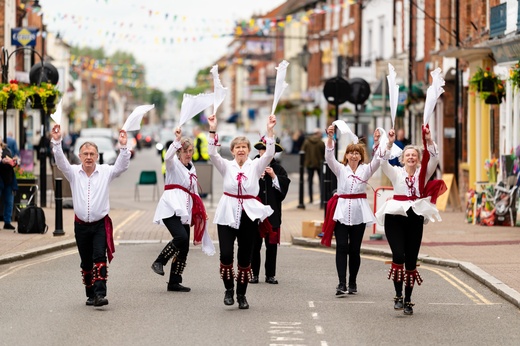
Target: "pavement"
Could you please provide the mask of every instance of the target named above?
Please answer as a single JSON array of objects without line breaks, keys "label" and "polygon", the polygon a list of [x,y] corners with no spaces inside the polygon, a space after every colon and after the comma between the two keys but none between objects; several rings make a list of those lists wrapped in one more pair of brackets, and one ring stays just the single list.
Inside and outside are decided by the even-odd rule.
[{"label": "pavement", "polygon": [[[425,227],[419,260],[426,263],[459,268],[473,277],[520,309],[520,227],[489,227],[467,224],[462,210],[441,212],[442,222],[429,223]],[[51,252],[58,251],[75,246],[73,227],[73,209],[63,209],[61,215],[63,230],[56,230],[56,220],[60,220],[60,213],[56,211],[55,206],[44,208],[49,231],[45,234],[21,234],[8,230],[0,229],[0,265],[7,264]],[[116,259],[118,244],[129,243],[167,242],[172,238],[165,227],[153,224],[152,219],[155,211],[156,201],[142,201],[136,209],[112,208],[110,215],[114,224],[114,238],[116,242]],[[286,201],[284,205],[281,241],[283,245],[292,245],[312,247],[321,247],[320,238],[302,238],[302,221],[323,220],[324,214],[318,203],[305,204],[305,209],[299,208],[299,201]],[[373,255],[390,256],[390,249],[385,239],[375,239],[373,227],[366,229],[361,253]],[[210,222],[208,228],[213,241],[217,241],[216,227]],[[213,219],[215,205],[207,205],[210,221]]]}]

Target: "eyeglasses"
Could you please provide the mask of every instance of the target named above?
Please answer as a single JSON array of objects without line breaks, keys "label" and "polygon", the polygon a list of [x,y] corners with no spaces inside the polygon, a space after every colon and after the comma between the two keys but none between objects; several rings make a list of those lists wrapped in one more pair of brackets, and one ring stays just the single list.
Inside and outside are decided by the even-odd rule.
[{"label": "eyeglasses", "polygon": [[353,156],[361,156],[361,154],[360,153],[355,151],[356,152],[349,152],[348,154],[352,155]]},{"label": "eyeglasses", "polygon": [[88,157],[96,157],[97,155],[97,153],[80,153],[81,156]]}]

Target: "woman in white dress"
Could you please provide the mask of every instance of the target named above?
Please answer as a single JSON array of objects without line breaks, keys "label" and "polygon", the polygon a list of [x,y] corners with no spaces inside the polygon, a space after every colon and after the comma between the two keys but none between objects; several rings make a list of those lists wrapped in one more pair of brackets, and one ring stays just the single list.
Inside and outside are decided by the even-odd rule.
[{"label": "woman in white dress", "polygon": [[[386,201],[376,213],[377,222],[385,226],[385,234],[392,252],[392,263],[388,278],[393,280],[395,289],[394,310],[404,310],[404,314],[413,315],[413,305],[411,297],[415,281],[419,286],[423,281],[416,268],[423,232],[423,225],[429,221],[442,221],[435,204],[437,197],[445,191],[446,187],[442,180],[435,180],[428,182],[428,178],[434,174],[439,161],[437,146],[433,141],[427,125],[423,130],[424,154],[420,147],[408,144],[404,149],[399,160],[404,167],[393,166],[386,160],[382,161],[381,166],[382,170],[392,182],[394,193],[393,198]],[[390,148],[395,140],[395,132],[392,128],[388,133],[389,141],[386,148]],[[402,293],[403,289],[403,281],[405,288],[404,302]]]},{"label": "woman in white dress", "polygon": [[[223,195],[218,204],[213,222],[217,224],[220,252],[220,274],[226,290],[224,300],[224,305],[234,305],[234,278],[237,282],[237,298],[239,309],[248,309],[249,305],[246,298],[246,294],[248,283],[252,276],[251,269],[251,256],[255,238],[259,232],[267,231],[269,226],[267,217],[273,213],[272,207],[263,204],[258,198],[259,190],[258,181],[273,158],[275,153],[275,142],[273,129],[276,124],[276,115],[270,115],[267,126],[266,151],[264,155],[252,161],[249,157],[251,144],[246,137],[240,136],[233,139],[231,143],[231,152],[234,158],[233,160],[227,160],[221,157],[217,151],[218,137],[216,133],[217,125],[217,119],[215,115],[211,115],[208,119],[209,129],[209,150],[210,159],[223,178]],[[235,278],[234,265],[234,247],[236,239],[238,245],[237,258],[237,272]]]},{"label": "woman in white dress", "polygon": [[206,229],[206,213],[201,199],[198,193],[197,177],[195,167],[192,162],[193,146],[191,139],[182,137],[181,128],[175,128],[175,140],[168,149],[164,158],[166,167],[165,190],[158,204],[153,221],[157,224],[163,224],[167,227],[173,238],[164,248],[152,265],[152,270],[159,275],[165,275],[163,268],[171,258],[170,278],[167,287],[167,291],[189,292],[191,289],[182,285],[182,274],[184,270],[189,249],[190,231],[190,225],[194,225],[194,237],[195,243],[200,242]]},{"label": "woman in white dress", "polygon": [[[375,149],[371,163],[365,164],[365,145],[361,143],[352,143],[347,146],[344,157],[343,162],[339,163],[335,157],[334,150],[335,143],[333,139],[335,128],[332,124],[327,130],[328,139],[326,144],[325,157],[328,166],[336,176],[338,182],[337,193],[332,197],[327,205],[327,212],[323,229],[324,233],[321,243],[326,246],[330,246],[333,232],[336,239],[336,266],[339,283],[336,289],[336,295],[353,294],[357,292],[357,275],[359,271],[361,261],[360,250],[362,241],[366,226],[376,222],[373,212],[367,200],[366,188],[367,182],[380,166],[381,153]],[[374,142],[379,143],[380,133],[378,129],[374,133]],[[347,259],[349,272],[348,289],[346,279],[347,267]]]}]

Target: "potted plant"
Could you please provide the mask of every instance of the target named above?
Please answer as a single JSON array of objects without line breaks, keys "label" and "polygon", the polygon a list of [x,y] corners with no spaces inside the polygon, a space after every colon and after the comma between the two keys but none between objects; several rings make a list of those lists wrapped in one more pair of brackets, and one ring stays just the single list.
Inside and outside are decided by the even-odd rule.
[{"label": "potted plant", "polygon": [[12,108],[20,110],[24,109],[28,95],[27,88],[22,85],[19,85],[17,80],[12,80],[8,83],[4,84],[0,84],[0,108],[5,111],[6,110]]},{"label": "potted plant", "polygon": [[31,85],[30,88],[29,97],[31,100],[33,110],[34,109],[43,109],[47,115],[55,111],[55,107],[57,103],[60,93],[56,85],[49,83],[43,82],[39,85]]},{"label": "potted plant", "polygon": [[33,172],[27,171],[23,169],[20,165],[18,165],[14,167],[15,176],[19,184],[34,184],[36,181],[36,177]]}]

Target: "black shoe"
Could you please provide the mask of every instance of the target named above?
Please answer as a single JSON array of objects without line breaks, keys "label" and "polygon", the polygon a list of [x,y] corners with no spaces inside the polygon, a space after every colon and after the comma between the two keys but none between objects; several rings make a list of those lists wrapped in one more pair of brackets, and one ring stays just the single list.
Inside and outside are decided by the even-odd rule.
[{"label": "black shoe", "polygon": [[151,267],[152,269],[155,273],[160,275],[163,276],[165,275],[163,268],[163,264],[159,262],[154,262]]},{"label": "black shoe", "polygon": [[178,283],[171,283],[173,284],[168,284],[167,290],[169,291],[184,292],[190,292],[192,288],[186,287]]},{"label": "black shoe", "polygon": [[348,293],[347,288],[345,283],[339,283],[336,289],[336,295],[342,295]]},{"label": "black shoe", "polygon": [[348,289],[348,294],[352,294],[357,293],[357,285],[355,284],[349,284]]},{"label": "black shoe", "polygon": [[225,305],[234,305],[234,289],[226,289],[225,293],[224,302]]},{"label": "black shoe", "polygon": [[254,284],[255,284],[259,283],[259,279],[258,276],[253,276],[251,280],[250,279],[249,283]]},{"label": "black shoe", "polygon": [[272,277],[266,277],[265,282],[271,284],[278,284],[278,282],[275,278],[274,276]]},{"label": "black shoe", "polygon": [[394,298],[394,309],[397,310],[402,310],[404,305],[403,304],[403,297],[401,296],[397,296],[395,297]]},{"label": "black shoe", "polygon": [[247,301],[246,296],[244,295],[237,294],[237,299],[239,307],[239,309],[249,309],[249,305]]},{"label": "black shoe", "polygon": [[11,230],[15,230],[15,228],[12,224],[8,223],[6,223],[3,228],[6,229]]},{"label": "black shoe", "polygon": [[93,306],[98,307],[106,305],[108,305],[109,302],[108,301],[105,297],[99,296],[94,297]]},{"label": "black shoe", "polygon": [[94,304],[95,298],[93,297],[89,297],[86,302],[86,305],[89,306],[93,306]]},{"label": "black shoe", "polygon": [[410,302],[405,302],[404,305],[404,314],[407,315],[413,315],[413,308],[414,304]]}]

